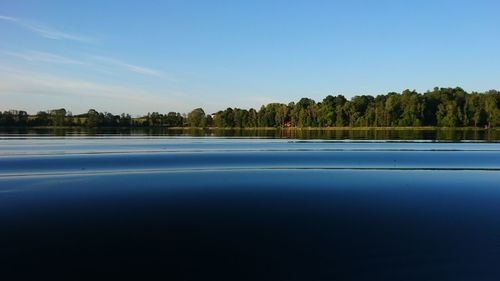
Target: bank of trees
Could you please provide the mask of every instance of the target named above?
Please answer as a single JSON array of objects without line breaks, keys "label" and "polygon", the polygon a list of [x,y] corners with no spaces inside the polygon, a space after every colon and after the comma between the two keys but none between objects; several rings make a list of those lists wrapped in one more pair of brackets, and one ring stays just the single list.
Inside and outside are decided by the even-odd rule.
[{"label": "bank of trees", "polygon": [[428,126],[451,127],[495,127],[500,125],[500,93],[494,89],[485,93],[468,93],[458,88],[437,88],[422,94],[415,91],[406,90],[401,93],[390,93],[374,97],[367,95],[355,96],[348,101],[343,95],[334,96],[330,95],[318,102],[308,98],[302,98],[296,103],[283,104],[273,103],[261,107],[260,110],[231,108],[217,112],[213,119],[214,125],[218,127],[355,127],[405,127]]},{"label": "bank of trees", "polygon": [[64,109],[41,111],[31,117],[26,111],[16,110],[0,112],[0,126],[83,126],[92,128],[97,127],[229,127],[243,128],[248,127],[403,127],[428,126],[451,127],[493,127],[500,126],[500,93],[494,89],[484,93],[468,93],[458,88],[437,88],[422,94],[407,89],[401,93],[391,93],[375,96],[363,95],[355,96],[349,100],[341,95],[329,95],[319,102],[306,98],[288,104],[272,103],[261,106],[259,110],[253,109],[228,108],[209,115],[201,108],[197,108],[185,115],[175,112],[164,114],[154,112],[134,119],[128,114],[115,115],[90,109],[86,114],[74,115]]}]

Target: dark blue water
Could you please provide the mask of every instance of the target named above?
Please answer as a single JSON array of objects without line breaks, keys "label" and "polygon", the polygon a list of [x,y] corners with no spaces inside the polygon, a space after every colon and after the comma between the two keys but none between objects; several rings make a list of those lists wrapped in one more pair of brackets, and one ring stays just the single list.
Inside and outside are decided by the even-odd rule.
[{"label": "dark blue water", "polygon": [[200,280],[500,280],[500,143],[368,142],[342,142],[207,138],[93,137],[4,137],[0,141],[0,266],[2,274],[16,275],[17,279],[28,275],[40,279],[59,280],[133,277],[139,279]]}]

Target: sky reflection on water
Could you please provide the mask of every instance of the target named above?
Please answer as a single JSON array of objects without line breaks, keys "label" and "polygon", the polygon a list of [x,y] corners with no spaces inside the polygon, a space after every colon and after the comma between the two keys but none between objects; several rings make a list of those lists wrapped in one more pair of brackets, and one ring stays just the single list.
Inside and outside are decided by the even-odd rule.
[{"label": "sky reflection on water", "polygon": [[7,274],[52,276],[56,279],[66,279],[76,275],[89,277],[98,272],[104,276],[146,277],[150,274],[161,274],[165,279],[194,280],[212,278],[246,280],[496,280],[500,275],[497,265],[500,255],[500,143],[324,142],[290,142],[286,140],[165,138],[121,138],[101,139],[85,138],[43,139],[29,138],[0,140],[0,233],[1,263]]}]

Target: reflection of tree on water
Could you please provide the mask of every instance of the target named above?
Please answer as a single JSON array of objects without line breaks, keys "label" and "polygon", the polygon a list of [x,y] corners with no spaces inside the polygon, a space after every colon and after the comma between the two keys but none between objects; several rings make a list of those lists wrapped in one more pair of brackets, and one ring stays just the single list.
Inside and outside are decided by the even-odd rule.
[{"label": "reflection of tree on water", "polygon": [[454,141],[467,140],[490,141],[500,141],[500,130],[492,129],[487,130],[483,129],[456,129],[440,128],[418,129],[378,129],[374,128],[364,129],[332,129],[300,128],[269,128],[265,129],[253,128],[180,128],[92,128],[75,127],[77,128],[18,128],[4,129],[0,130],[0,134],[37,135],[68,136],[73,135],[90,136],[109,135],[166,136],[218,137],[245,137],[295,139],[356,140],[431,140]]}]

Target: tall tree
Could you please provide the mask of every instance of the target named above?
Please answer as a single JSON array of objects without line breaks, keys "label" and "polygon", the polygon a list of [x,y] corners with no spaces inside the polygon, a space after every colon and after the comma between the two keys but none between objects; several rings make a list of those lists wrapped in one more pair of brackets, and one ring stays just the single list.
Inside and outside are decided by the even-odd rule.
[{"label": "tall tree", "polygon": [[189,126],[194,127],[204,127],[206,124],[206,118],[204,110],[201,108],[196,108],[189,113],[187,119]]}]

